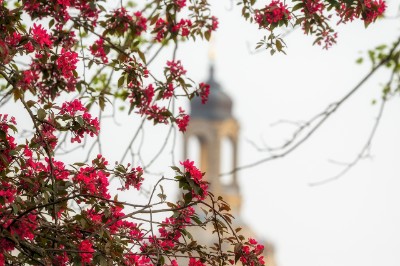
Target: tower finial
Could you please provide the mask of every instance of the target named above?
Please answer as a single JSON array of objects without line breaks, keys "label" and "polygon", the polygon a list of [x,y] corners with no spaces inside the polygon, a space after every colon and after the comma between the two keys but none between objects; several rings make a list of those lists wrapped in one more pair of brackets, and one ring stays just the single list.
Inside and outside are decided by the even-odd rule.
[{"label": "tower finial", "polygon": [[214,67],[216,55],[215,48],[215,38],[216,37],[212,36],[210,42],[209,42],[210,44],[208,53],[209,61],[209,80],[214,80]]},{"label": "tower finial", "polygon": [[214,63],[216,57],[215,46],[215,38],[213,35],[210,40],[210,45],[208,55],[211,65],[212,64]]}]

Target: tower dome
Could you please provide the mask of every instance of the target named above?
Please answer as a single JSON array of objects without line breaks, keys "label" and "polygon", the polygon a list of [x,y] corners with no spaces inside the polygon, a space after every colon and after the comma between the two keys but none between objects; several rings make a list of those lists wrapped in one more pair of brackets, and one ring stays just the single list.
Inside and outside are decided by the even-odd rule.
[{"label": "tower dome", "polygon": [[197,97],[192,100],[190,105],[191,107],[191,114],[190,114],[192,118],[200,118],[210,120],[222,120],[232,118],[232,108],[233,104],[232,100],[222,89],[221,85],[215,80],[214,69],[214,65],[211,63],[209,71],[209,77],[206,83],[210,85],[210,93],[208,99],[208,101],[204,104],[201,103],[201,98]]}]

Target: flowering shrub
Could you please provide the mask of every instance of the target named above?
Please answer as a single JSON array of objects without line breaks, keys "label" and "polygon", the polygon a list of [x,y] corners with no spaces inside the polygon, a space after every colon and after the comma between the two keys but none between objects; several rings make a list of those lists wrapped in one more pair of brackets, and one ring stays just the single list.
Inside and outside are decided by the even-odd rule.
[{"label": "flowering shrub", "polygon": [[[143,189],[148,165],[135,164],[133,148],[146,120],[185,132],[191,119],[178,100],[199,97],[204,105],[211,93],[209,84],[193,82],[188,76],[183,59],[179,60],[175,54],[164,63],[164,72],[159,76],[150,64],[168,44],[177,48],[178,43],[188,40],[208,39],[218,27],[218,19],[212,15],[207,0],[152,0],[141,6],[127,4],[123,6],[124,1],[117,1],[121,6],[113,9],[108,6],[116,1],[86,0],[40,0],[0,1],[0,106],[10,105],[12,111],[22,106],[29,122],[17,122],[13,113],[0,113],[0,265],[178,265],[179,258],[185,257],[188,265],[225,265],[239,263],[246,265],[263,265],[262,246],[253,239],[245,240],[231,225],[230,207],[222,199],[211,194],[203,173],[188,159],[173,167],[175,178],[162,177],[150,192]],[[330,16],[325,13],[333,9],[341,24],[360,18],[368,25],[383,14],[386,4],[381,0],[351,0],[341,1],[295,0],[286,4],[277,0],[257,9],[255,0],[241,0],[243,16],[270,34],[266,48],[282,50],[282,41],[272,33],[278,28],[290,25],[301,25],[305,33],[316,35],[316,43],[325,43],[326,49],[336,41],[336,36],[329,24]],[[114,105],[121,102],[127,114],[143,120],[121,160],[112,167],[103,154],[91,156],[95,146],[101,152],[100,136],[105,112],[115,114]],[[220,242],[209,248],[198,244],[189,232],[189,228],[195,226],[203,228],[211,224],[220,237]],[[66,146],[88,152],[86,161],[67,164],[59,152]],[[148,195],[148,204],[136,204],[118,200],[118,190]],[[162,186],[163,181],[177,183],[180,189],[178,201],[168,201]],[[116,189],[111,189],[113,180],[121,182]],[[129,152],[132,156],[130,163],[124,163]],[[205,210],[200,218],[198,212],[201,207]],[[163,218],[152,217],[157,214],[164,214]],[[86,143],[93,143],[89,149]]]}]

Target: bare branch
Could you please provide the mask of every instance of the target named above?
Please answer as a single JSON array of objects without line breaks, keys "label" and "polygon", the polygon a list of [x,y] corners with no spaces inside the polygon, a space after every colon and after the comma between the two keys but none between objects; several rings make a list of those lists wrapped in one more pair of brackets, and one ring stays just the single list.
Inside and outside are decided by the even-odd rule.
[{"label": "bare branch", "polygon": [[379,69],[391,60],[393,54],[400,45],[400,38],[398,38],[387,55],[376,65],[359,81],[357,85],[353,88],[341,98],[337,101],[331,104],[323,111],[310,119],[301,126],[293,133],[292,138],[279,148],[275,149],[278,151],[276,153],[254,162],[246,165],[240,166],[226,173],[219,174],[223,176],[231,174],[235,172],[254,167],[261,164],[284,157],[296,150],[300,146],[312,136],[339,108],[365,84],[375,73]]}]

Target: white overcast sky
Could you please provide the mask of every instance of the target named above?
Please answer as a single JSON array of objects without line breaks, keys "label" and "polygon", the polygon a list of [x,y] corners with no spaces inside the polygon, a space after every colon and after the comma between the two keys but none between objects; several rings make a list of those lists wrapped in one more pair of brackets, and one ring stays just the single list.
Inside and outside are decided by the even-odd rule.
[{"label": "white overcast sky", "polygon": [[[342,168],[329,162],[330,159],[345,162],[353,160],[366,141],[378,110],[378,105],[371,105],[371,100],[380,98],[381,86],[387,79],[385,72],[381,72],[363,87],[304,145],[288,157],[238,173],[244,197],[243,216],[259,235],[272,241],[276,247],[279,266],[400,266],[400,162],[400,149],[399,98],[388,103],[371,150],[372,158],[362,161],[339,180],[323,186],[310,187],[309,183],[327,178],[339,172]],[[366,30],[360,21],[340,26],[338,44],[328,51],[312,45],[313,38],[302,34],[301,29],[291,33],[286,39],[288,45],[287,54],[271,56],[267,53],[249,54],[248,43],[252,48],[263,35],[256,26],[247,24],[240,19],[240,8],[230,9],[230,0],[212,1],[213,11],[220,20],[220,26],[215,36],[216,64],[216,76],[225,89],[234,100],[234,113],[241,125],[240,165],[252,162],[266,155],[255,151],[246,139],[276,145],[288,137],[290,127],[270,127],[271,124],[281,119],[287,119],[297,121],[309,118],[353,88],[370,67],[368,61],[360,66],[354,63],[361,53],[380,44],[394,41],[400,33],[400,26],[397,20],[380,21]],[[189,44],[181,47],[178,53],[190,76],[196,80],[207,78],[207,44],[194,46]],[[389,2],[388,14],[395,15],[400,5],[399,0]]]}]

